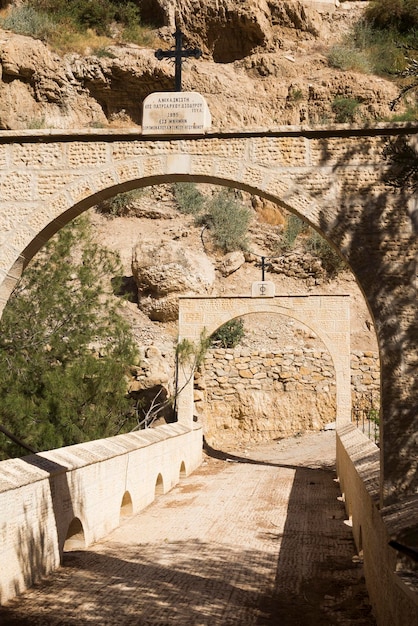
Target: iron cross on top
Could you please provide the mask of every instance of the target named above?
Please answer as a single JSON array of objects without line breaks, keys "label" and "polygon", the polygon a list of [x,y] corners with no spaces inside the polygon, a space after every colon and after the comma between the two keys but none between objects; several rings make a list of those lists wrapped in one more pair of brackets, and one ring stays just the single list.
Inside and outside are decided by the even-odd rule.
[{"label": "iron cross on top", "polygon": [[182,79],[182,64],[184,59],[192,57],[197,59],[202,56],[202,52],[199,48],[189,49],[183,49],[182,44],[183,34],[177,24],[176,28],[176,32],[172,34],[175,38],[175,46],[174,50],[163,51],[162,49],[158,49],[155,53],[155,57],[159,60],[166,58],[174,58],[175,62],[175,91],[180,92],[182,89],[181,83]]}]

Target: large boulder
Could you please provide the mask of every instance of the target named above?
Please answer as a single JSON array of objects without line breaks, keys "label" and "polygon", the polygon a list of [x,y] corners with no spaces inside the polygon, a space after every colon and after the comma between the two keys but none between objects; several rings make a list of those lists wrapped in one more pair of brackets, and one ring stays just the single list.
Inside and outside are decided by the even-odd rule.
[{"label": "large boulder", "polygon": [[222,275],[226,277],[238,270],[245,262],[245,257],[243,251],[235,251],[225,255],[219,263],[218,268]]},{"label": "large boulder", "polygon": [[205,254],[196,252],[184,247],[176,241],[170,241],[162,244],[155,240],[142,240],[134,247],[132,261],[132,271],[138,291],[139,308],[154,321],[172,321],[178,318],[178,295],[206,294],[210,291],[215,279],[215,273],[214,266]]}]

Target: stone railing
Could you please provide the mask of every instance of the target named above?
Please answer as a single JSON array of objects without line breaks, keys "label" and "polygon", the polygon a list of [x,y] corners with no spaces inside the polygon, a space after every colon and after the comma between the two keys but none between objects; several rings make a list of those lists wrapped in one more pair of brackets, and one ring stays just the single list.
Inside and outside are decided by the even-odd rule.
[{"label": "stone railing", "polygon": [[134,514],[150,504],[157,495],[169,491],[182,477],[187,475],[200,465],[202,456],[202,431],[197,425],[192,430],[181,424],[171,424],[157,428],[86,443],[0,462],[0,604],[4,603],[59,566],[64,551],[83,548],[105,536],[120,524],[121,518]]}]

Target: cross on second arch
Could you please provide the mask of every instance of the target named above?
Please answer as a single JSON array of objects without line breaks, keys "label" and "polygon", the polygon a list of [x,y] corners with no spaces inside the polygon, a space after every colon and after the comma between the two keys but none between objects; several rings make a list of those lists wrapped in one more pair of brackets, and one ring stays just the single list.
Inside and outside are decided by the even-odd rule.
[{"label": "cross on second arch", "polygon": [[175,33],[172,34],[175,38],[175,46],[174,50],[163,51],[162,49],[155,50],[155,57],[159,60],[166,58],[174,58],[175,62],[175,91],[180,92],[182,89],[181,80],[182,82],[182,64],[184,59],[192,57],[197,59],[202,56],[202,52],[200,48],[188,49],[183,49],[183,34],[177,23]]}]

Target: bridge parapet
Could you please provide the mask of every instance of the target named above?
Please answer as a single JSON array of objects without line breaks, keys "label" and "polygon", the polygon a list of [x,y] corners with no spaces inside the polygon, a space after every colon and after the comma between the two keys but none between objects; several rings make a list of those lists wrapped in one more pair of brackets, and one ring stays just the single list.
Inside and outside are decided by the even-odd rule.
[{"label": "bridge parapet", "polygon": [[190,429],[180,424],[172,424],[153,429],[86,443],[0,462],[0,558],[2,565],[0,572],[0,603],[2,604],[27,588],[60,565],[64,550],[85,547],[105,536],[120,524],[121,517],[139,512],[153,501],[156,494],[168,492],[179,480],[181,476],[187,475],[200,465],[202,454],[202,430],[198,427]]}]

